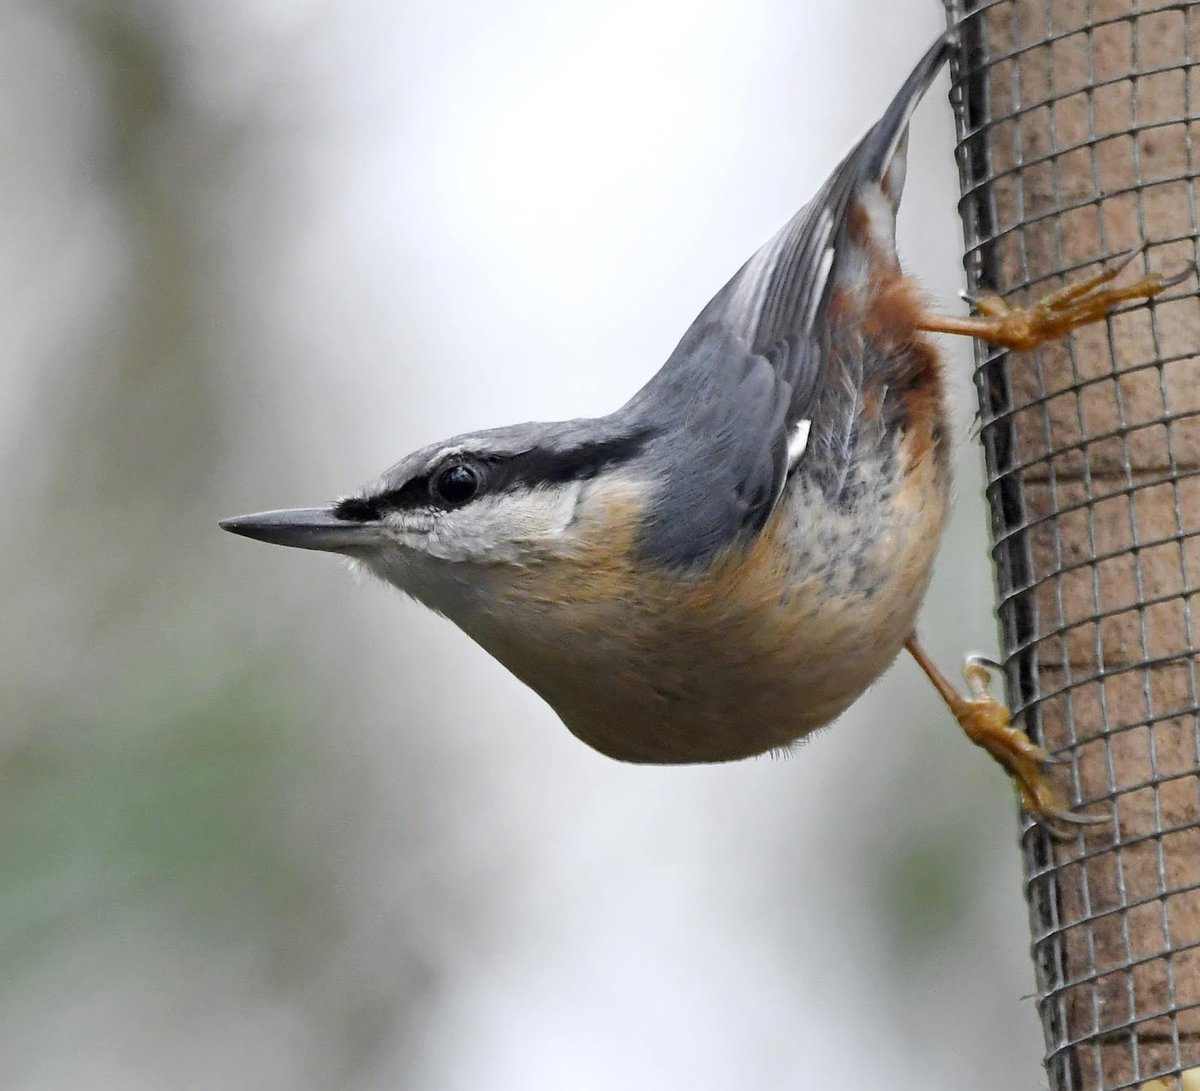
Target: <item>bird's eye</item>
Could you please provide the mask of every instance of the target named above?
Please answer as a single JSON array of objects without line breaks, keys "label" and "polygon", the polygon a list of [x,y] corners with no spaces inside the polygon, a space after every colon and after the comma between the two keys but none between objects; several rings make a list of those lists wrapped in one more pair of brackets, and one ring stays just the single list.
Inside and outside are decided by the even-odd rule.
[{"label": "bird's eye", "polygon": [[432,478],[430,484],[431,496],[436,502],[453,507],[467,503],[478,493],[481,483],[479,472],[471,466],[460,462],[448,466],[438,471]]}]

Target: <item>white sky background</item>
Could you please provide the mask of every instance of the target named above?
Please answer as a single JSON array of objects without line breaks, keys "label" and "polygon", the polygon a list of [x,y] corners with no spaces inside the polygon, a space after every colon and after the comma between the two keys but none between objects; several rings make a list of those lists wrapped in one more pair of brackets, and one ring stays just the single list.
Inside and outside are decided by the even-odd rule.
[{"label": "white sky background", "polygon": [[[1012,797],[998,770],[966,744],[911,664],[903,660],[837,725],[791,759],[703,769],[638,769],[607,761],[572,739],[543,704],[452,628],[379,587],[357,587],[331,559],[214,537],[230,594],[311,621],[329,655],[306,662],[324,690],[353,692],[362,709],[331,728],[331,745],[361,748],[375,774],[382,810],[355,863],[365,914],[421,934],[442,979],[420,1037],[373,1056],[353,1087],[544,1091],[847,1087],[1002,1091],[1044,1083],[1021,896]],[[811,193],[878,112],[943,24],[936,0],[547,2],[228,1],[179,7],[190,45],[192,92],[219,118],[265,102],[273,133],[256,170],[233,177],[229,290],[242,310],[225,367],[244,378],[246,482],[219,511],[197,512],[197,535],[236,510],[315,503],[352,490],[417,445],[478,426],[608,412],[655,370],[708,297]],[[258,1010],[231,984],[221,1006],[157,1026],[159,1069],[138,1052],[142,1002],[111,996],[62,1015],[80,1067],[46,1061],[22,1087],[151,1087],[187,1056],[196,1087],[307,1088],[304,1026],[295,1012]],[[965,344],[948,354],[958,408],[959,503],[923,624],[928,644],[949,671],[968,649],[996,647]],[[898,239],[905,264],[944,307],[958,308],[962,257],[945,76],[916,117]],[[958,912],[917,963],[887,921],[896,879],[887,869],[917,846],[944,860]],[[426,812],[388,794],[397,770],[425,755],[440,801]],[[15,355],[0,373],[5,414],[18,422],[29,382]],[[100,215],[82,225],[78,269],[102,267],[106,232]],[[34,339],[56,300],[48,287],[38,306],[13,317],[18,345]],[[398,859],[392,843],[399,828],[432,846],[422,864]],[[50,75],[72,68],[27,14],[24,41],[59,58]],[[85,93],[63,113],[86,134]],[[20,193],[52,219],[58,197]],[[460,898],[470,913],[422,913]]]}]

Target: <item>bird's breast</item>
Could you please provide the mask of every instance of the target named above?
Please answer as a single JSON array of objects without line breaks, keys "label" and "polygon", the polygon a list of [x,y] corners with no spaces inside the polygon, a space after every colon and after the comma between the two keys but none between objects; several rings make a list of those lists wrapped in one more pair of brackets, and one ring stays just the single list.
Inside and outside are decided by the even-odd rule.
[{"label": "bird's breast", "polygon": [[[892,661],[914,624],[945,517],[948,485],[938,459],[913,460],[902,439],[890,449],[858,453],[861,482],[848,505],[830,497],[811,476],[795,473],[767,525],[751,542],[730,548],[702,573],[649,570],[637,563],[633,542],[611,541],[588,557],[545,561],[514,576],[505,605],[459,624],[553,707],[571,731],[594,748],[620,760],[658,763],[721,762],[785,748],[842,713]],[[623,525],[609,513],[597,517],[603,525]]]}]

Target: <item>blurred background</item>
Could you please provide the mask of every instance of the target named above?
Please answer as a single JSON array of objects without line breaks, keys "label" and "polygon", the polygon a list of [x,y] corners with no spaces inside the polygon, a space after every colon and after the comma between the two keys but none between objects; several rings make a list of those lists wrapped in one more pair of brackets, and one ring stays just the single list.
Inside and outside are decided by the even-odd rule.
[{"label": "blurred background", "polygon": [[[218,532],[216,519],[249,510],[321,502],[354,489],[416,445],[477,426],[607,412],[652,374],[709,295],[823,180],[942,26],[937,0],[808,4],[779,0],[471,0],[449,5],[413,0],[3,0],[0,42],[0,516],[8,530],[0,561],[0,1080],[5,1089],[720,1089],[840,1086],[997,1091],[1042,1084],[1011,790],[996,767],[967,743],[906,659],[835,726],[790,758],[711,768],[629,768],[574,741],[546,707],[457,631],[382,586],[362,586],[332,557],[272,549]],[[957,405],[958,503],[922,626],[945,668],[996,643],[965,344],[949,356]],[[917,116],[900,235],[902,255],[933,297],[954,308],[962,274],[946,77]]]}]

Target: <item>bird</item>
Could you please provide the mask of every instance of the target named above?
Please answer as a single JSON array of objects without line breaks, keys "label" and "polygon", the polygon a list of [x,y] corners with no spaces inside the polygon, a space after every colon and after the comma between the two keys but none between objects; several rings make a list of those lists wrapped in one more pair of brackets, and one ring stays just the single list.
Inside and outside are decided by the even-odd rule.
[{"label": "bird", "polygon": [[321,507],[260,512],[221,521],[223,529],[261,542],[340,554],[454,623],[546,701],[575,736],[605,756],[632,763],[716,763],[784,752],[839,717],[907,648],[969,737],[1003,765],[1027,814],[1052,830],[1106,819],[1074,809],[1050,776],[1051,755],[1022,731],[990,688],[991,660],[968,658],[963,694],[942,673],[917,638],[916,621],[950,509],[951,443],[940,350],[929,334],[959,334],[1022,352],[1177,282],[1153,273],[1120,288],[1113,284],[1128,257],[1023,309],[990,295],[973,301],[976,313],[962,317],[932,311],[896,256],[895,223],[905,178],[909,119],[957,45],[952,31],[930,46],[877,121],[843,158],[814,197],[753,255],[700,312],[664,365],[620,409],[594,418],[512,425],[454,436],[410,453],[364,489]]}]

